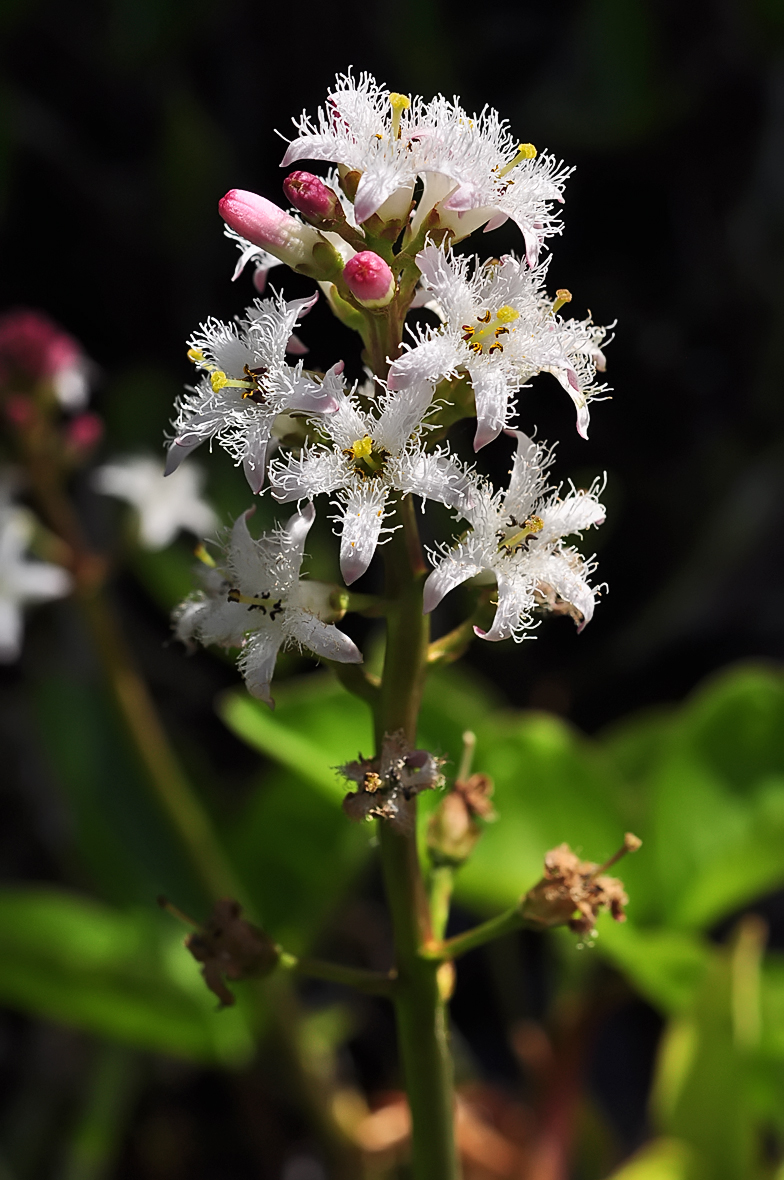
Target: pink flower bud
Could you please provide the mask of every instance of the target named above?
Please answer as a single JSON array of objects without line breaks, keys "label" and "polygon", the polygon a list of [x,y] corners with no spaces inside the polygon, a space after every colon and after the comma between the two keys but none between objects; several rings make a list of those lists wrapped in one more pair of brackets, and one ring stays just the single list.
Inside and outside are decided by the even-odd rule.
[{"label": "pink flower bud", "polygon": [[79,415],[71,420],[66,427],[66,438],[68,443],[77,453],[82,454],[92,449],[101,439],[104,431],[104,425],[102,419],[94,413],[88,412]]},{"label": "pink flower bud", "polygon": [[315,220],[335,219],[342,212],[340,202],[335,192],[323,183],[319,177],[305,171],[294,171],[287,176],[283,183],[284,193],[293,206],[306,217]]},{"label": "pink flower bud", "polygon": [[[219,212],[228,225],[243,237],[264,249],[294,269],[318,278],[322,277],[322,271],[329,271],[332,261],[330,253],[337,254],[316,230],[296,220],[273,203],[254,193],[242,190],[231,190],[219,201]],[[322,247],[323,260],[320,265],[314,261],[314,251],[317,246]]]},{"label": "pink flower bud", "polygon": [[350,291],[360,303],[369,308],[379,308],[387,305],[392,299],[395,293],[395,282],[393,273],[385,261],[378,255],[371,251],[361,251],[351,258],[344,268],[343,276]]}]

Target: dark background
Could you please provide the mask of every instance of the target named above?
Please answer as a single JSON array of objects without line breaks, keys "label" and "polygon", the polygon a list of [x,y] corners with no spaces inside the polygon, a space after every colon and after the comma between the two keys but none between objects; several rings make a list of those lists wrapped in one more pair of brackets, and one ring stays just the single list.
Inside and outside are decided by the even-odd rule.
[{"label": "dark background", "polygon": [[[165,428],[175,395],[190,375],[183,341],[201,319],[238,313],[251,294],[250,278],[228,283],[237,253],[223,237],[215,202],[230,187],[250,188],[282,203],[280,159],[291,116],[319,105],[336,71],[367,69],[399,91],[458,93],[469,111],[490,103],[509,119],[515,134],[577,166],[567,187],[563,237],[554,239],[549,285],[572,290],[571,312],[618,325],[607,359],[613,400],[594,405],[589,443],[576,436],[571,403],[547,376],[521,397],[521,424],[559,442],[557,474],[582,486],[606,469],[608,520],[595,543],[608,593],[583,636],[557,620],[526,646],[475,644],[467,658],[501,686],[512,703],[554,709],[592,731],[643,705],[682,698],[706,673],[744,656],[782,658],[784,605],[781,329],[784,312],[784,6],[774,0],[675,3],[662,0],[567,0],[486,5],[438,2],[253,4],[245,0],[120,0],[104,3],[5,1],[0,7],[2,78],[0,93],[0,310],[20,305],[43,308],[78,338],[97,365],[96,407],[108,420],[106,454],[154,442]],[[182,734],[198,730],[206,759],[239,782],[250,756],[210,718],[214,689],[234,681],[234,671],[207,655],[197,657],[186,685],[176,649],[165,647],[167,617],[130,577],[118,587],[126,619],[153,687]],[[633,1039],[640,1050],[615,1101],[615,1118],[630,1147],[641,1132],[645,1074],[657,1025],[642,1009],[614,1030],[596,1069],[606,1079]],[[12,875],[58,879],[50,832],[36,829],[23,807],[14,813],[4,844]],[[327,367],[354,342],[318,307],[304,330],[314,365]],[[487,253],[520,248],[515,234],[502,229],[488,239]],[[195,1109],[228,1100],[201,1080]],[[468,971],[456,1015],[482,993]],[[20,671],[3,671],[4,701],[9,701]],[[485,1063],[503,1077],[490,1032]],[[242,476],[235,475],[236,511],[244,506]],[[34,621],[31,643],[46,642]],[[25,764],[21,781],[36,784]]]}]

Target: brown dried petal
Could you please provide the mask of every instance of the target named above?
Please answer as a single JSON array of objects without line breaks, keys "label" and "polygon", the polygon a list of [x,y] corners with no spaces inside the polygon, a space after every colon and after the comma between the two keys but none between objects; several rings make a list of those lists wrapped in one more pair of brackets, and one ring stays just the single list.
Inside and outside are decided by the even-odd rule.
[{"label": "brown dried petal", "polygon": [[219,997],[222,1006],[233,1006],[234,998],[224,982],[225,978],[233,981],[266,975],[276,967],[279,956],[278,948],[264,931],[241,917],[241,905],[233,899],[225,898],[216,902],[213,911],[200,930],[185,939],[186,946],[195,959],[203,965],[202,974],[208,987]]},{"label": "brown dried petal", "polygon": [[523,898],[522,911],[527,919],[545,927],[566,924],[576,933],[585,934],[593,930],[599,912],[607,907],[616,921],[625,921],[624,907],[628,902],[621,880],[603,875],[596,876],[600,866],[580,859],[565,843],[545,854],[545,877]]}]

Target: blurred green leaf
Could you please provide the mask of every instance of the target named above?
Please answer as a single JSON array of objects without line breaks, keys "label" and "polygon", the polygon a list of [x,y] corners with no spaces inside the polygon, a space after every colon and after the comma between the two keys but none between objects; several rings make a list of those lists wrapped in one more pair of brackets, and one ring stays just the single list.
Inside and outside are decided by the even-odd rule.
[{"label": "blurred green leaf", "polygon": [[58,783],[68,801],[80,876],[85,870],[107,900],[121,904],[136,902],[149,906],[161,892],[178,899],[181,904],[201,914],[207,901],[186,859],[176,834],[157,806],[140,765],[104,689],[90,680],[88,671],[76,667],[70,678],[55,673],[35,684],[33,703],[43,747]]},{"label": "blurred green leaf", "polygon": [[615,788],[613,770],[599,749],[561,719],[540,712],[487,717],[473,725],[477,734],[476,767],[491,776],[495,784],[494,802],[499,820],[487,826],[473,856],[457,877],[457,895],[466,903],[483,909],[510,906],[542,876],[544,853],[565,841],[584,857],[601,863],[621,845],[624,828],[614,802]]},{"label": "blurred green leaf", "polygon": [[758,1165],[755,1119],[749,1098],[754,1055],[758,1051],[760,1027],[761,963],[764,932],[757,919],[747,918],[738,928],[732,946],[713,950],[710,965],[687,1013],[671,1022],[661,1044],[652,1100],[655,1117],[662,1131],[691,1145],[699,1162],[694,1174],[706,1180],[736,1180],[761,1176]]},{"label": "blurred green leaf", "polygon": [[240,1065],[249,1059],[254,1049],[252,998],[237,987],[238,1005],[221,1013],[200,976],[197,965],[182,948],[183,929],[166,916],[142,911],[116,910],[73,894],[45,889],[16,889],[0,892],[0,940],[4,951],[0,964],[0,999],[12,1007],[132,1046],[225,1065]]},{"label": "blurred green leaf", "polygon": [[702,687],[680,709],[659,712],[629,721],[608,734],[605,747],[621,773],[629,777],[629,790],[641,799],[635,832],[642,837],[646,854],[625,862],[623,875],[638,921],[702,928],[784,883],[784,679],[779,671],[765,666],[747,665],[725,671]]},{"label": "blurred green leaf", "polygon": [[656,1006],[668,1012],[681,1011],[692,1002],[695,991],[704,977],[710,963],[710,947],[695,933],[665,928],[641,929],[630,922],[619,924],[604,914],[598,924],[597,949],[625,974],[643,996]]},{"label": "blurred green leaf", "polygon": [[686,1144],[677,1140],[660,1138],[648,1144],[623,1164],[619,1170],[613,1172],[609,1180],[692,1180],[693,1174],[692,1153]]},{"label": "blurred green leaf", "polygon": [[373,748],[371,717],[367,705],[348,694],[330,673],[318,673],[297,678],[277,687],[275,713],[242,690],[225,694],[218,705],[221,716],[235,734],[279,764],[265,773],[256,791],[226,838],[235,863],[257,903],[266,928],[290,950],[299,953],[311,943],[321,923],[336,904],[367,857],[373,828],[350,822],[340,806],[346,791],[336,767]]}]

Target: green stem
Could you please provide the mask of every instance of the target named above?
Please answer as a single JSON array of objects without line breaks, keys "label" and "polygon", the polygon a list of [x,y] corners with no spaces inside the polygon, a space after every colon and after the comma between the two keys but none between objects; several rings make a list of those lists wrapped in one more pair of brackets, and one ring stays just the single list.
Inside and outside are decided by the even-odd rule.
[{"label": "green stem", "polygon": [[524,916],[519,907],[515,908],[483,923],[469,931],[447,940],[437,945],[432,945],[422,950],[422,954],[431,961],[440,962],[454,959],[488,942],[524,927],[543,929],[543,924],[528,919]]},{"label": "green stem", "polygon": [[[400,1056],[412,1119],[413,1180],[457,1180],[459,1173],[454,1136],[454,1106],[452,1065],[448,1043],[446,1008],[438,987],[438,964],[424,957],[421,948],[432,941],[430,910],[419,863],[416,836],[416,799],[406,802],[398,824],[379,823],[379,837],[384,883],[394,931],[398,972],[394,995]],[[410,744],[415,742],[419,707],[423,689],[430,621],[422,612],[422,588],[425,574],[412,500],[407,496],[398,509],[403,527],[395,534],[387,550],[387,597],[391,600],[383,677],[376,721],[378,749],[385,735],[402,730]]]},{"label": "green stem", "polygon": [[60,1180],[101,1180],[115,1174],[115,1162],[120,1150],[126,1121],[138,1087],[139,1073],[139,1061],[130,1050],[110,1044],[99,1044],[96,1048],[96,1056],[88,1082],[84,1102],[68,1144],[67,1155],[60,1173]]},{"label": "green stem", "polygon": [[368,994],[392,997],[397,975],[393,972],[386,973],[350,967],[310,958],[301,958],[284,951],[280,955],[279,964],[283,969],[295,971],[303,975],[345,985]]},{"label": "green stem", "polygon": [[448,865],[437,865],[432,869],[429,884],[429,895],[433,938],[440,943],[443,938],[447,925],[449,914],[454,881],[454,869]]}]

